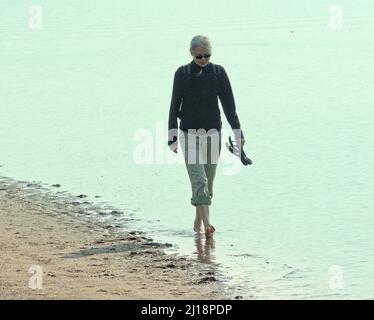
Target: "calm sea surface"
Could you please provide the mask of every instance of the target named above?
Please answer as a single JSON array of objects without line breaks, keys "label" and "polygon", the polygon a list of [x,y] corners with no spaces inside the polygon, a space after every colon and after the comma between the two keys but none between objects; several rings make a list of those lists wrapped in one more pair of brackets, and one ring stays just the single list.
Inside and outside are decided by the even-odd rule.
[{"label": "calm sea surface", "polygon": [[[334,8],[329,1],[314,1],[307,4],[295,0],[271,1],[225,1],[143,1],[133,2],[108,0],[87,4],[74,1],[40,1],[43,21],[41,30],[29,28],[35,25],[35,11],[29,12],[30,1],[3,1],[0,5],[0,165],[0,174],[18,179],[62,184],[62,189],[76,194],[101,195],[100,201],[110,203],[135,215],[135,227],[149,232],[156,240],[175,243],[170,251],[185,254],[217,269],[218,275],[232,294],[254,299],[355,298],[374,298],[374,199],[374,110],[374,44],[374,6],[370,0],[340,1],[341,7]],[[165,158],[174,156],[164,146],[174,71],[181,65],[191,61],[188,51],[189,40],[196,34],[206,34],[211,38],[213,46],[212,62],[223,65],[231,79],[239,116],[246,138],[246,153],[255,161],[252,167],[239,166],[240,172],[230,175],[230,165],[222,161],[217,170],[211,216],[217,231],[212,245],[193,236],[194,209],[190,204],[191,189],[184,164],[165,164]],[[133,155],[144,132],[150,134],[151,157],[148,164],[138,164]],[[223,152],[226,160],[235,161],[225,148]],[[224,129],[230,128],[223,115]]]}]

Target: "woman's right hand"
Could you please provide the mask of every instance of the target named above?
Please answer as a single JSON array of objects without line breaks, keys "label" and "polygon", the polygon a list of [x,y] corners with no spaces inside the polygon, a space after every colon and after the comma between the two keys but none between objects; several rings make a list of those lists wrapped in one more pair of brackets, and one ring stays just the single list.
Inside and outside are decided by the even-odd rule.
[{"label": "woman's right hand", "polygon": [[177,153],[178,145],[178,141],[176,141],[170,145],[169,146],[170,150],[174,152],[175,153]]}]

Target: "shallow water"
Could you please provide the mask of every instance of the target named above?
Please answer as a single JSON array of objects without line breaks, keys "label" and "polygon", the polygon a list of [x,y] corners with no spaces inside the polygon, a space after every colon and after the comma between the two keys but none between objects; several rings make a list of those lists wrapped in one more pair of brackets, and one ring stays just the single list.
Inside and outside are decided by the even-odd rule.
[{"label": "shallow water", "polygon": [[[60,183],[63,189],[124,209],[138,218],[138,227],[149,232],[155,239],[177,244],[172,249],[218,267],[230,291],[245,298],[350,298],[374,298],[373,251],[374,205],[373,196],[374,115],[372,109],[374,98],[371,87],[374,80],[373,8],[370,1],[340,2],[344,11],[343,29],[334,31],[328,28],[330,1],[314,1],[308,5],[293,1],[238,1],[231,8],[218,1],[194,1],[182,4],[169,0],[160,5],[150,1],[132,3],[113,1],[96,1],[88,7],[72,1],[42,4],[44,12],[43,29],[39,31],[27,28],[29,1],[2,1],[0,8],[0,151],[0,174],[24,180]],[[156,164],[165,150],[154,141],[154,161],[146,166],[134,163],[133,153],[138,143],[133,137],[138,129],[148,129],[156,139],[158,126],[166,127],[173,74],[177,67],[190,61],[188,43],[193,35],[201,33],[209,35],[213,44],[212,62],[223,65],[231,79],[238,112],[247,141],[246,152],[255,161],[252,167],[242,167],[239,174],[227,175],[228,164],[220,164],[217,172],[211,215],[217,230],[213,244],[194,237],[192,230],[194,209],[190,204],[190,186],[184,165]],[[195,13],[207,11],[211,14],[205,18]],[[231,158],[227,150],[223,150],[226,161]]]}]

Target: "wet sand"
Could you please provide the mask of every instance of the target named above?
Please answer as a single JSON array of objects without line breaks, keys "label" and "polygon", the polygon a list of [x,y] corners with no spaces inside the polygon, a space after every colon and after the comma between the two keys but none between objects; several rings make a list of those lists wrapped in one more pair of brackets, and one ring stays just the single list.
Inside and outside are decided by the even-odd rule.
[{"label": "wet sand", "polygon": [[[114,225],[100,221],[91,217],[94,208],[98,214],[105,214],[104,210],[88,202],[74,200],[70,197],[64,197],[55,192],[43,192],[39,184],[16,181],[0,176],[0,299],[224,299],[222,283],[216,279],[214,269],[202,268],[199,263],[191,259],[174,254],[166,254],[163,249],[170,244],[156,243],[141,231],[129,230],[125,232]],[[32,275],[28,272],[31,265],[39,265],[42,269],[42,289],[29,289],[29,280]],[[122,216],[126,213],[117,212]]]}]

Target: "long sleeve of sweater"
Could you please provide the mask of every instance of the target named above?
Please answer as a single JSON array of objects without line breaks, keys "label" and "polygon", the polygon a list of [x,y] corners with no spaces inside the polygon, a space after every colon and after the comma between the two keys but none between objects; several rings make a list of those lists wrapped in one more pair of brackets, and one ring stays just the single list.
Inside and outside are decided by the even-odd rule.
[{"label": "long sleeve of sweater", "polygon": [[183,89],[182,86],[182,82],[180,74],[179,69],[175,72],[174,76],[172,94],[169,113],[168,130],[169,128],[168,141],[168,145],[174,143],[177,139],[176,133],[178,129],[178,122],[177,120],[180,106],[182,102],[182,93]]},{"label": "long sleeve of sweater", "polygon": [[[239,119],[236,111],[236,107],[232,89],[231,84],[225,69],[221,65],[222,76],[219,91],[219,98],[225,114],[226,118],[234,132],[237,133],[241,127]],[[241,136],[243,139],[243,133],[240,129]]]}]

